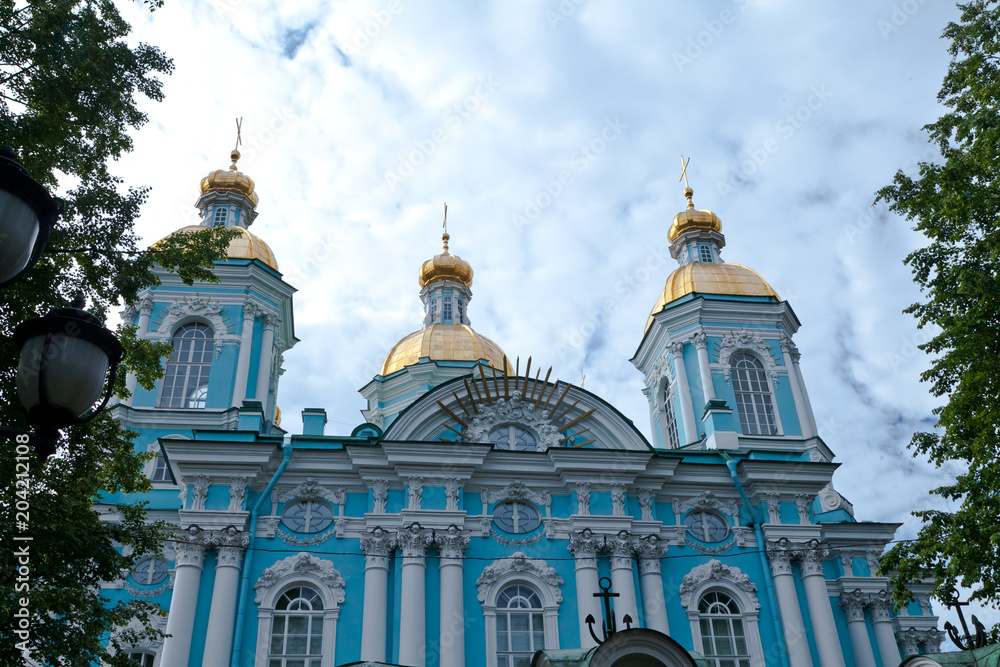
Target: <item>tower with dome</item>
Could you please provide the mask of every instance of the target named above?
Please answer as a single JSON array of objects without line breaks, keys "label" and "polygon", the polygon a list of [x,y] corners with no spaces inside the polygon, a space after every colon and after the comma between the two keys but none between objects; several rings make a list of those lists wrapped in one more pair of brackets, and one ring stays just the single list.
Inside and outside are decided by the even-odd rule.
[{"label": "tower with dome", "polygon": [[252,232],[258,199],[253,180],[238,170],[236,150],[230,167],[205,176],[197,203],[201,222],[175,234],[220,224],[240,230],[215,270],[220,282],[187,286],[168,272],[122,314],[144,337],[174,346],[162,380],[151,390],[138,389],[113,409],[123,425],[140,433],[135,446],[154,454],[146,468],[154,490],[142,497],[109,494],[98,501],[110,522],[118,504],[148,500],[149,516],[174,525],[173,539],[103,588],[108,601],[138,597],[163,606],[165,639],[134,645],[128,653],[142,667],[336,667],[340,665],[478,667],[645,665],[735,667],[890,667],[906,655],[939,651],[941,637],[926,587],[914,589],[916,603],[894,611],[876,561],[899,525],[864,522],[833,485],[837,462],[817,429],[793,337],[800,325],[792,309],[755,270],[721,260],[725,241],[719,215],[694,208],[692,188],[667,232],[678,267],[667,277],[646,323],[636,322],[636,366],[648,401],[651,440],[611,403],[529,360],[523,365],[471,324],[472,266],[450,250],[446,231],[442,251],[418,267],[423,323],[388,350],[378,373],[360,390],[363,421],[348,433],[327,433],[325,409],[304,409],[300,425],[282,421],[276,404],[283,357],[295,343],[292,294],[268,245]]}]

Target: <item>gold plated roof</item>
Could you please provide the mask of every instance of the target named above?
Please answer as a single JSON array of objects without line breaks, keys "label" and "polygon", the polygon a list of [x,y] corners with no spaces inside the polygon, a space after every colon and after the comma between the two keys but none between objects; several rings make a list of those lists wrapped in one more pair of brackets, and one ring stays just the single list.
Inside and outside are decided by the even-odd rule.
[{"label": "gold plated roof", "polygon": [[694,293],[741,296],[760,296],[780,298],[773,288],[755,271],[743,265],[727,263],[711,263],[693,262],[680,267],[668,277],[664,289],[652,310],[645,326],[647,331],[653,321],[653,316],[662,310],[665,305],[688,294]]},{"label": "gold plated roof", "polygon": [[435,361],[469,361],[486,360],[491,367],[503,371],[505,355],[498,345],[488,338],[474,331],[466,325],[437,323],[408,335],[398,342],[390,352],[382,365],[379,375],[386,376],[416,363],[422,358],[429,358]]},{"label": "gold plated roof", "polygon": [[258,196],[254,191],[254,182],[249,176],[237,170],[236,163],[240,156],[238,149],[231,152],[232,163],[228,170],[215,170],[201,180],[200,190],[203,195],[209,192],[224,192],[231,191],[245,195],[252,203],[255,208],[258,203]]},{"label": "gold plated roof", "polygon": [[671,243],[681,234],[687,231],[698,229],[701,230],[721,232],[721,220],[717,214],[707,210],[697,210],[692,207],[677,214],[674,218],[668,233],[668,239]]},{"label": "gold plated roof", "polygon": [[444,245],[443,252],[424,262],[419,271],[418,278],[420,287],[438,281],[449,280],[461,283],[467,287],[471,286],[473,275],[473,271],[470,264],[456,255],[449,254],[448,249],[449,234],[445,233],[442,237]]},{"label": "gold plated roof", "polygon": [[[229,227],[241,233],[231,241],[228,248],[227,257],[235,259],[256,259],[277,271],[278,265],[274,254],[268,245],[262,240],[247,230],[240,227]],[[196,232],[207,228],[199,225],[192,225],[180,229],[175,234]]]}]

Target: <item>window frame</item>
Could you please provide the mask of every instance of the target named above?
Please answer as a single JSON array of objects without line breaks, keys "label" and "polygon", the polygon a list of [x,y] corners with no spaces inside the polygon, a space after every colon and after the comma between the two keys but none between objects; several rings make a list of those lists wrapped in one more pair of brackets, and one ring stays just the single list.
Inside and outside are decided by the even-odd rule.
[{"label": "window frame", "polygon": [[[311,600],[306,600],[310,605],[310,609],[274,609],[272,615],[270,644],[273,644],[274,636],[274,622],[279,618],[285,619],[281,633],[284,640],[284,648],[287,648],[287,642],[289,635],[289,629],[287,619],[294,616],[308,617],[306,637],[307,644],[311,644],[316,634],[308,631],[312,629],[315,619],[323,619],[322,595],[317,590],[305,585],[297,586],[293,585],[285,588],[283,593],[277,597],[276,604],[280,602],[294,590],[299,592],[298,596],[290,602],[305,598],[301,591],[308,591],[314,596],[319,598],[319,610],[314,607]],[[273,655],[273,647],[269,645],[268,664],[276,660],[280,661],[283,667],[287,667],[287,661],[300,659],[310,666],[315,662],[322,663],[324,638],[322,630],[319,634],[321,647],[319,654],[306,653],[301,655],[284,652],[280,655]],[[324,620],[320,620],[321,625]]]},{"label": "window frame", "polygon": [[[494,425],[489,431],[487,435],[487,441],[491,443],[494,449],[502,451],[538,451],[539,440],[537,435],[533,430],[522,424],[511,422]],[[512,448],[510,443],[514,429],[522,431],[533,440],[532,446],[524,449],[518,449]],[[494,443],[491,435],[501,429],[507,429],[506,447],[501,447],[498,443]]]},{"label": "window frame", "polygon": [[[704,263],[714,263],[714,253],[712,247],[706,244],[698,244],[698,252],[699,262]],[[707,253],[707,259],[705,258]]]},{"label": "window frame", "polygon": [[682,590],[686,584],[693,584],[681,597],[681,606],[686,607],[694,649],[700,652],[703,645],[700,622],[703,617],[699,609],[703,597],[713,591],[724,593],[734,600],[739,609],[751,667],[766,667],[764,652],[759,630],[759,615],[760,603],[755,593],[755,587],[748,591],[740,585],[745,575],[735,566],[724,565],[719,561],[714,559],[693,568],[682,580]]},{"label": "window frame", "polygon": [[674,404],[675,393],[674,388],[670,381],[666,379],[662,390],[664,419],[663,417],[663,425],[666,447],[675,449],[680,447],[680,440],[679,425]]},{"label": "window frame", "polygon": [[442,306],[442,322],[445,322],[447,320],[453,320],[453,316],[452,297],[448,296],[444,296]]},{"label": "window frame", "polygon": [[[755,354],[746,350],[735,351],[728,361],[735,405],[742,435],[771,437],[782,435],[776,398],[765,366]],[[771,432],[749,432],[751,412],[746,409],[747,401],[741,401],[741,396],[749,396],[757,431],[761,431],[762,424],[760,420],[761,414],[758,409],[763,407],[765,418],[769,408],[771,420]],[[751,369],[735,365],[745,359],[752,361],[754,365],[753,370],[757,375],[756,382],[765,389],[753,390],[754,378],[746,377],[746,383],[750,388],[745,390],[737,388],[737,384],[745,384],[740,374]],[[758,406],[753,397],[761,397],[766,399],[766,405]]]},{"label": "window frame", "polygon": [[228,226],[228,220],[229,208],[224,206],[219,206],[215,208],[213,214],[212,227],[217,227],[221,226],[223,227]]},{"label": "window frame", "polygon": [[[156,403],[156,408],[183,410],[205,410],[207,406],[207,393],[215,354],[216,332],[211,323],[198,320],[189,320],[178,324],[171,334],[168,340],[176,353],[177,347],[174,342],[182,338],[179,334],[190,327],[195,327],[208,333],[208,337],[184,339],[199,342],[207,342],[209,361],[175,361],[173,353],[164,368],[164,376],[159,383],[159,396]],[[167,381],[168,377],[175,379],[176,375],[170,376],[171,367],[185,366],[196,366],[200,369],[208,368],[203,377],[199,370],[199,384],[193,390],[197,392],[203,388],[205,392],[205,405],[201,407],[188,407],[190,398],[187,394],[187,381],[190,376],[190,370],[185,371],[184,377],[184,388],[180,398],[181,406],[169,405],[166,394],[168,385]],[[171,381],[169,402],[174,402],[176,387],[176,383]],[[205,349],[200,352],[204,359]],[[193,351],[187,355],[192,356]]]},{"label": "window frame", "polygon": [[[719,660],[728,659],[741,661],[745,660],[747,665],[751,664],[752,659],[742,612],[737,601],[727,591],[717,588],[713,588],[703,593],[698,599],[699,631],[701,635],[701,643],[696,645],[711,667],[719,667]],[[742,634],[745,652],[740,654],[736,653],[735,645],[731,655],[718,655],[708,652],[705,643],[705,636],[702,631],[702,625],[707,623],[710,627],[711,639],[723,637],[730,639],[734,645],[737,637],[734,624],[737,620],[742,627]],[[732,605],[717,600],[708,603],[710,608],[707,612],[701,609],[709,596],[725,596]],[[724,620],[728,632],[724,635],[716,635],[714,628],[717,620]],[[718,605],[724,607],[728,613],[721,614],[711,610]],[[712,641],[714,651],[718,646]],[[736,611],[732,610],[731,605],[736,606]]]},{"label": "window frame", "polygon": [[[509,499],[496,502],[491,513],[493,520],[493,524],[497,529],[506,534],[515,535],[526,535],[534,532],[543,524],[543,514],[537,506],[529,501],[518,499]],[[532,528],[525,530],[519,530],[516,519],[512,522],[511,530],[507,530],[499,524],[496,514],[497,510],[508,505],[526,507],[536,515],[530,519],[536,522]],[[517,513],[515,508],[514,513],[516,518]]]},{"label": "window frame", "polygon": [[[507,642],[509,650],[503,650],[498,644],[495,656],[498,664],[501,651],[506,656],[517,656],[523,652],[515,651],[510,647],[512,627],[512,615],[527,615],[529,624],[529,637],[531,647],[528,654],[529,660],[537,650],[545,649],[545,639],[544,635],[545,623],[541,597],[534,588],[522,583],[512,583],[500,591],[497,597],[499,603],[499,598],[513,589],[518,589],[518,595],[511,595],[511,598],[522,597],[520,589],[530,590],[529,603],[531,596],[538,602],[538,606],[518,607],[504,606],[497,606],[496,617],[505,619]],[[535,646],[535,638],[534,619],[536,615],[542,618],[542,646]]]},{"label": "window frame", "polygon": [[[732,534],[732,527],[728,518],[724,515],[718,512],[702,508],[694,508],[685,515],[682,522],[685,528],[686,533],[696,540],[705,544],[718,544],[725,541]],[[707,515],[719,518],[725,526],[725,530],[721,538],[713,540],[707,539],[707,535],[699,537],[693,532],[691,526],[688,525],[688,519],[697,515]]]}]

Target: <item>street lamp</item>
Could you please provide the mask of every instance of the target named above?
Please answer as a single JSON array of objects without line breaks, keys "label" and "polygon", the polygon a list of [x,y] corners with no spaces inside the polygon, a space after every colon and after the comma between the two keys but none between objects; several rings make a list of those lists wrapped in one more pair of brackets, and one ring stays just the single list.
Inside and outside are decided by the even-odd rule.
[{"label": "street lamp", "polygon": [[0,289],[16,281],[36,263],[44,248],[56,219],[63,207],[63,201],[53,196],[40,184],[31,177],[17,161],[13,149],[4,146],[0,151]]},{"label": "street lamp", "polygon": [[[28,422],[35,426],[42,437],[36,440],[36,449],[43,460],[54,453],[57,431],[70,425],[84,423],[94,418],[107,404],[112,394],[118,364],[122,355],[122,346],[112,333],[93,315],[82,309],[85,300],[78,296],[69,308],[54,308],[44,317],[25,321],[14,329],[14,342],[21,350],[16,382],[18,395],[27,413]],[[100,406],[86,414],[104,392]]]}]

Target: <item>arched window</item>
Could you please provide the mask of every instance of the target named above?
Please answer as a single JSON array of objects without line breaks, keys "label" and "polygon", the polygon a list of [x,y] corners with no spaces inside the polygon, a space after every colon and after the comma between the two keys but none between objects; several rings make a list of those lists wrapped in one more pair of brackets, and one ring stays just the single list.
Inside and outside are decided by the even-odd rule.
[{"label": "arched window", "polygon": [[736,601],[724,592],[714,590],[705,594],[699,601],[699,621],[702,643],[702,653],[713,667],[752,667],[740,608]]},{"label": "arched window", "polygon": [[166,367],[163,381],[159,407],[197,409],[206,407],[207,390],[212,359],[213,343],[213,330],[206,325],[199,323],[185,324],[177,330],[172,338],[174,352]]},{"label": "arched window", "polygon": [[442,320],[452,320],[452,297],[444,297],[443,302],[442,316]]},{"label": "arched window", "polygon": [[436,321],[437,315],[437,300],[432,298],[430,302],[429,309],[429,323],[433,325]]},{"label": "arched window", "polygon": [[669,382],[664,391],[664,426],[666,437],[666,443],[669,448],[679,448],[679,443],[676,415],[674,407],[674,394]]},{"label": "arched window", "polygon": [[747,353],[734,354],[731,360],[732,380],[736,398],[736,404],[740,419],[742,433],[748,435],[776,435],[777,431],[774,408],[767,376],[761,363],[756,357]]},{"label": "arched window", "polygon": [[506,587],[497,598],[497,667],[528,667],[535,651],[545,648],[544,639],[544,626],[541,600],[536,592],[526,585],[518,584]]},{"label": "arched window", "polygon": [[713,258],[712,248],[707,245],[699,245],[699,256],[700,262],[707,263],[713,263],[714,259]]},{"label": "arched window", "polygon": [[323,605],[319,594],[310,588],[302,586],[289,589],[278,599],[272,619],[271,644],[268,667],[321,667],[323,624]]},{"label": "arched window", "polygon": [[214,217],[213,222],[213,226],[225,226],[228,218],[228,208],[220,207],[215,209]]},{"label": "arched window", "polygon": [[146,652],[130,652],[128,655],[129,660],[140,667],[153,667],[155,658],[154,654]]},{"label": "arched window", "polygon": [[153,458],[153,467],[150,476],[150,481],[153,483],[171,483],[171,479],[166,459],[159,453]]},{"label": "arched window", "polygon": [[537,448],[537,441],[533,433],[522,427],[511,424],[507,424],[494,428],[489,435],[489,441],[493,444],[496,449],[526,451],[535,451]]}]

